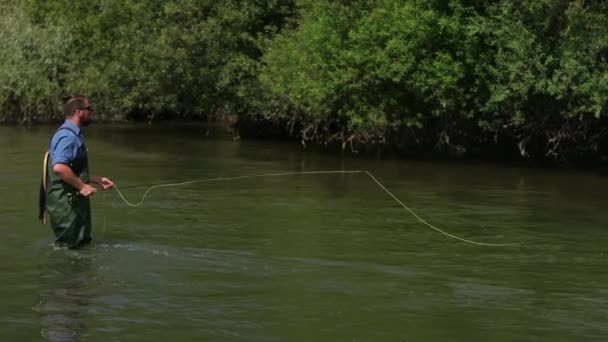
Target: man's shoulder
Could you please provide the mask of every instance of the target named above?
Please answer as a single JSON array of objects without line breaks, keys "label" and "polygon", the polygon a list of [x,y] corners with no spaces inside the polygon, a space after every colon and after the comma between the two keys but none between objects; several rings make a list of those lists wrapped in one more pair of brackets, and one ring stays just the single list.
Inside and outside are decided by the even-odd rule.
[{"label": "man's shoulder", "polygon": [[81,129],[77,126],[71,122],[66,120],[56,131],[56,133],[64,133],[70,132],[73,134],[77,136],[81,135]]},{"label": "man's shoulder", "polygon": [[62,126],[54,132],[51,141],[57,141],[61,139],[67,138],[71,140],[77,140],[78,136],[69,128],[65,127]]},{"label": "man's shoulder", "polygon": [[69,145],[74,144],[79,145],[81,141],[79,137],[75,131],[69,126],[64,124],[57,129],[54,133],[51,139],[50,143],[52,148],[56,148],[60,143]]}]

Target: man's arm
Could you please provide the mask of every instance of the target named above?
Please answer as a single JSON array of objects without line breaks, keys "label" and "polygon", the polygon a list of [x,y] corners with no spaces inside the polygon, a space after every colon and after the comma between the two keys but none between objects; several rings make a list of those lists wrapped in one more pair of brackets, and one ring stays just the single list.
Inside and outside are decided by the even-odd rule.
[{"label": "man's arm", "polygon": [[65,182],[77,189],[82,196],[87,197],[93,194],[97,190],[90,185],[83,182],[80,178],[75,175],[73,171],[69,166],[64,164],[59,163],[54,165],[53,166],[53,171]]}]

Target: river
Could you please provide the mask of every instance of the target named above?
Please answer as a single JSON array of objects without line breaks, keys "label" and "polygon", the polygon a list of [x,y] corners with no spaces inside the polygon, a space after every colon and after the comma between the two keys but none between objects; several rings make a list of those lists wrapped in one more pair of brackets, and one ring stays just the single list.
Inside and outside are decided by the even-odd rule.
[{"label": "river", "polygon": [[511,246],[481,246],[457,240],[435,231],[410,214],[365,174],[306,174],[224,180],[153,189],[140,207],[128,207],[114,190],[96,193],[92,199],[94,244],[79,251],[53,248],[51,228],[37,221],[37,199],[42,160],[53,127],[0,127],[0,231],[1,237],[0,340],[175,341],[198,340],[299,341],[599,341],[608,340],[608,178],[591,172],[527,168],[491,164],[389,160],[315,152],[292,143],[234,140],[228,137],[207,137],[197,126],[159,125],[92,126],[84,129],[92,173],[112,178],[130,201],[137,202],[149,186],[201,179],[290,172],[369,170],[386,188],[423,219],[446,232],[468,240]]}]

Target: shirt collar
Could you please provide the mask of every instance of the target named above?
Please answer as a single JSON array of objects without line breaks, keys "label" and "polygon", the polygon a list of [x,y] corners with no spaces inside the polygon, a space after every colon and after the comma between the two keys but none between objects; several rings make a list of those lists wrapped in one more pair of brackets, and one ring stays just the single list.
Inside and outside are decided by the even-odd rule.
[{"label": "shirt collar", "polygon": [[81,129],[76,125],[70,121],[69,120],[65,120],[64,124],[61,126],[66,127],[71,129],[75,132],[80,136],[82,135]]}]

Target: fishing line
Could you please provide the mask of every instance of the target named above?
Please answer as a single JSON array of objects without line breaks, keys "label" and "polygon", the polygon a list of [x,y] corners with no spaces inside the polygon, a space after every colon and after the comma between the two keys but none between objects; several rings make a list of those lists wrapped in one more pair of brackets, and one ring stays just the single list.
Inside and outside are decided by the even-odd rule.
[{"label": "fishing line", "polygon": [[127,200],[115,183],[114,188],[126,205],[133,207],[138,207],[142,205],[151,191],[158,188],[167,187],[172,187],[181,186],[198,183],[245,179],[250,178],[272,177],[294,175],[308,175],[331,174],[366,174],[386,193],[391,197],[407,211],[419,221],[428,227],[448,237],[464,242],[477,245],[486,246],[511,246],[517,244],[511,243],[500,244],[479,242],[462,238],[447,232],[431,224],[422,218],[400,200],[380,182],[368,171],[304,171],[300,172],[294,172],[274,173],[254,175],[249,175],[230,177],[224,177],[199,179],[175,183],[158,184],[150,187],[145,191],[140,201],[133,203]]}]

